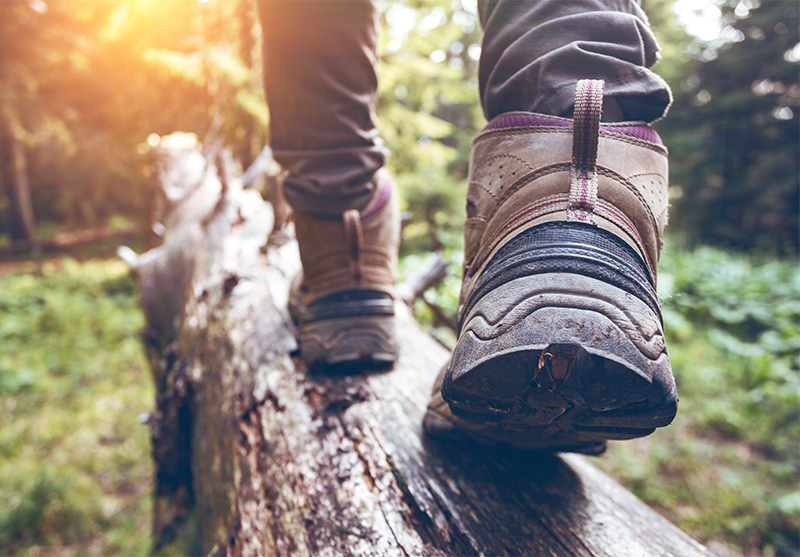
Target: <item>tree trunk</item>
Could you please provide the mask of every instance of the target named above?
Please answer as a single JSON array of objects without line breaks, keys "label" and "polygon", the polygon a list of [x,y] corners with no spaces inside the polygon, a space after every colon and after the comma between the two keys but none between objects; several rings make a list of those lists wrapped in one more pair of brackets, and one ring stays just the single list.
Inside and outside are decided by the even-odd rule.
[{"label": "tree trunk", "polygon": [[28,177],[27,158],[24,145],[9,126],[5,126],[7,134],[1,144],[5,151],[0,158],[6,161],[7,168],[3,178],[7,183],[7,189],[11,202],[12,211],[11,220],[11,232],[12,240],[20,240],[24,242],[23,246],[12,244],[13,249],[22,249],[36,251],[39,246]]},{"label": "tree trunk", "polygon": [[[237,13],[240,27],[240,35],[239,52],[242,63],[249,70],[251,75],[254,65],[253,54],[256,42],[254,34],[255,16],[253,3],[249,0],[239,0]],[[244,131],[239,150],[239,159],[245,169],[253,163],[254,147],[254,136],[256,121],[252,115],[245,112],[243,120]]]},{"label": "tree trunk", "polygon": [[223,187],[214,168],[195,147],[176,147],[168,137],[160,149],[159,173],[170,208],[164,219],[164,244],[131,261],[142,287],[142,301],[148,321],[147,346],[158,391],[158,410],[150,417],[157,470],[157,498],[153,529],[158,550],[175,543],[182,552],[246,555],[704,555],[708,552],[579,455],[556,456],[427,438],[421,431],[421,421],[435,375],[449,352],[420,330],[400,305],[400,358],[392,371],[336,376],[309,373],[296,354],[296,345],[285,307],[290,279],[300,267],[295,241],[262,249],[272,225],[271,210],[254,191],[241,189],[235,179]]}]

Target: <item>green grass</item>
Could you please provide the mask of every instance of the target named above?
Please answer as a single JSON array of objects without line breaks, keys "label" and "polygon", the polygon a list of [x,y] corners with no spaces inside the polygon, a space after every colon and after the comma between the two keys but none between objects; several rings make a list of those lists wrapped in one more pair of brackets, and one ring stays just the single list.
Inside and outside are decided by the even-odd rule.
[{"label": "green grass", "polygon": [[95,260],[80,264],[70,259],[43,265],[40,274],[17,274],[0,277],[0,404],[3,414],[0,426],[0,554],[30,553],[37,547],[92,553],[134,555],[148,553],[152,472],[147,428],[138,422],[138,415],[151,409],[153,402],[152,384],[138,336],[143,324],[134,283],[121,261]]},{"label": "green grass", "polygon": [[614,444],[599,465],[622,480],[632,491],[698,539],[743,554],[800,555],[800,309],[800,269],[794,261],[755,262],[750,258],[704,247],[691,253],[667,250],[662,260],[659,281],[670,356],[680,395],[679,413],[673,425],[642,440]]}]

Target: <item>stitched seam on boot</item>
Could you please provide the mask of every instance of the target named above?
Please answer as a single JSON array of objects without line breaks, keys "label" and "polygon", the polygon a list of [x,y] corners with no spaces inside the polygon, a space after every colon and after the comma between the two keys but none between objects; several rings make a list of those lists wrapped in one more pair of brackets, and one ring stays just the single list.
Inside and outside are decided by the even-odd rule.
[{"label": "stitched seam on boot", "polygon": [[659,172],[640,172],[642,173],[638,173],[625,177],[626,180],[630,180],[634,178],[646,176],[654,176],[663,177],[661,173]]},{"label": "stitched seam on boot", "polygon": [[668,153],[666,146],[656,144],[621,134],[608,131],[601,128],[600,133],[601,138],[613,141],[617,141],[627,143],[636,146],[645,148],[666,156]]},{"label": "stitched seam on boot", "polygon": [[533,180],[553,172],[552,168],[566,163],[559,163],[534,169],[531,164],[518,155],[504,153],[492,156],[482,161],[480,167],[484,167],[488,162],[502,158],[511,158],[519,161],[527,167],[530,171],[511,183],[509,187],[502,191],[497,195],[491,191],[491,189],[480,182],[474,180],[470,181],[468,185],[477,187],[486,192],[494,199],[495,205],[486,217],[476,217],[489,221],[494,214],[501,203],[521,187],[526,184],[528,180]]},{"label": "stitched seam on boot", "polygon": [[533,172],[525,175],[513,182],[498,198],[497,203],[487,215],[478,218],[483,218],[488,222],[492,219],[500,206],[510,197],[523,187],[538,179],[548,175],[569,170],[570,166],[570,162],[562,162],[541,167]]},{"label": "stitched seam on boot", "polygon": [[644,242],[639,232],[631,220],[614,206],[613,205],[602,200],[598,200],[597,208],[600,209],[600,213],[607,213],[602,216],[621,226],[620,228],[629,230],[632,237],[643,250]]},{"label": "stitched seam on boot", "polygon": [[474,145],[482,141],[494,137],[501,136],[523,135],[540,133],[545,134],[549,133],[572,134],[572,128],[560,127],[530,126],[532,127],[508,128],[483,132],[477,136],[472,145]]},{"label": "stitched seam on boot", "polygon": [[[643,173],[634,174],[626,177],[625,180],[635,187],[637,187],[632,181],[632,179],[647,176],[655,176],[662,180],[666,183],[667,181],[663,174],[659,172],[641,172]],[[666,195],[666,202],[657,215],[653,212],[656,223],[660,221],[661,217],[666,213],[668,214],[669,204],[668,193],[664,192]],[[649,204],[648,205],[651,211],[654,211],[654,207]],[[659,228],[659,233],[663,233],[663,230]]]},{"label": "stitched seam on boot", "polygon": [[487,158],[482,161],[482,166],[491,161],[502,158],[509,158],[517,160],[523,163],[531,172],[535,170],[531,165],[520,156],[518,155],[507,153],[503,153],[501,154],[493,155]]},{"label": "stitched seam on boot", "polygon": [[[669,205],[667,202],[667,204],[657,217],[657,223],[661,218],[663,214],[664,216],[664,226],[665,228],[668,223],[668,213]],[[660,233],[663,233],[663,231],[659,230]],[[661,241],[663,244],[663,239]]]},{"label": "stitched seam on boot", "polygon": [[[566,172],[570,167],[572,163],[564,162],[541,167],[534,171],[523,176],[512,183],[510,187],[504,190],[497,200],[495,204],[486,216],[482,217],[471,217],[471,218],[483,218],[487,226],[490,223],[504,202],[524,187],[528,186],[537,180],[547,176],[561,172]],[[486,252],[483,248],[485,241],[483,238],[479,243],[480,248],[476,252],[475,256],[465,262],[465,271],[472,271],[475,267],[474,262],[484,260]]]},{"label": "stitched seam on boot", "polygon": [[599,174],[612,179],[622,185],[623,185],[635,195],[645,209],[650,221],[650,223],[654,230],[658,230],[657,223],[651,207],[637,187],[620,174],[615,172],[612,170],[605,167],[599,166],[597,170]]},{"label": "stitched seam on boot", "polygon": [[[571,168],[571,163],[557,163],[549,166],[543,167],[532,173],[526,175],[514,182],[510,188],[506,190],[486,217],[471,217],[471,219],[482,220],[486,223],[490,222],[499,208],[505,200],[523,187],[542,177]],[[625,179],[625,177],[605,167],[599,166],[597,170],[599,174],[613,179],[630,190],[644,208],[654,229],[658,230],[657,222],[653,214],[652,209],[636,186]],[[638,244],[646,259],[648,268],[652,271],[653,267],[641,236],[635,226],[628,220],[636,231],[633,239]],[[474,268],[474,264],[484,250],[480,249],[470,261],[466,262],[465,270],[469,271]],[[481,240],[480,245],[484,245],[485,241]],[[664,211],[668,210],[667,206]]]},{"label": "stitched seam on boot", "polygon": [[513,239],[515,230],[535,219],[545,215],[565,210],[569,201],[565,194],[557,194],[540,199],[533,205],[525,208],[511,215],[489,239],[481,238],[480,247],[475,254],[465,265],[465,272],[470,273],[476,266],[480,267],[491,252],[495,250],[504,241]]},{"label": "stitched seam on boot", "polygon": [[474,186],[479,188],[487,193],[492,197],[495,202],[496,205],[498,201],[498,200],[497,196],[486,186],[482,184],[479,182],[469,182],[468,187],[470,186]]},{"label": "stitched seam on boot", "polygon": [[[540,200],[535,204],[512,215],[493,235],[490,240],[484,240],[487,248],[492,245],[505,234],[509,234],[514,229],[537,217],[551,213],[564,210],[568,201],[566,195],[553,195]],[[494,248],[489,248],[489,251]]]}]

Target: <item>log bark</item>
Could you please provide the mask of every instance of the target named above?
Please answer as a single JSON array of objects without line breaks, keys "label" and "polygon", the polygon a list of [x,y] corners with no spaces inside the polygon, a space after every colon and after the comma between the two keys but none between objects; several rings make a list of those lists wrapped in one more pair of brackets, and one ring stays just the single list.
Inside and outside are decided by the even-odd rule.
[{"label": "log bark", "polygon": [[295,354],[296,346],[286,309],[289,281],[300,265],[295,241],[263,248],[273,223],[270,209],[254,191],[242,189],[235,179],[222,188],[215,167],[203,159],[198,146],[165,143],[160,149],[159,171],[170,208],[164,219],[164,243],[131,262],[138,277],[149,328],[145,336],[158,392],[158,410],[150,417],[157,470],[157,499],[154,527],[157,549],[183,539],[182,551],[242,555],[708,555],[707,551],[580,456],[547,455],[429,439],[420,430],[433,379],[449,353],[420,329],[399,303],[401,356],[392,371],[335,376],[309,373]]}]

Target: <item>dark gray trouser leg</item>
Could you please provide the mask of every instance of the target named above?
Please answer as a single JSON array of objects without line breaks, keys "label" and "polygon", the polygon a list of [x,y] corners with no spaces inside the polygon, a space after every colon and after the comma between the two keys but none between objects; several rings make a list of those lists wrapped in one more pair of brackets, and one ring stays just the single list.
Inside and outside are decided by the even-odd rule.
[{"label": "dark gray trouser leg", "polygon": [[659,47],[637,0],[479,0],[479,16],[485,32],[479,73],[480,93],[485,114],[490,119],[505,112],[518,111],[538,112],[558,116],[571,116],[575,83],[581,79],[601,79],[605,81],[605,97],[614,99],[619,109],[610,119],[652,121],[665,115],[671,101],[671,94],[666,81],[647,69],[657,61]]},{"label": "dark gray trouser leg", "polygon": [[259,13],[263,28],[265,61],[265,86],[270,112],[270,136],[275,159],[291,173],[285,184],[285,195],[295,209],[321,215],[339,215],[347,209],[363,209],[372,197],[374,187],[369,183],[375,172],[384,164],[385,155],[374,126],[374,105],[377,87],[376,71],[377,11],[371,0],[258,0]]}]

